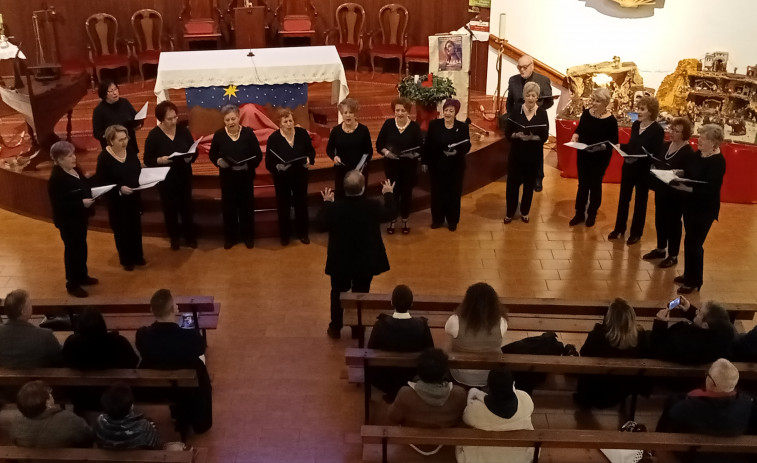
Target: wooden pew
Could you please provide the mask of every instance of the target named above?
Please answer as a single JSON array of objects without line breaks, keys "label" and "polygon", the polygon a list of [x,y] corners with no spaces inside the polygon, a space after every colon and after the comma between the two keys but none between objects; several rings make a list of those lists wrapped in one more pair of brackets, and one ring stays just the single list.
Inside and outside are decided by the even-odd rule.
[{"label": "wooden pew", "polygon": [[[150,303],[149,298],[131,298],[91,297],[84,300],[77,298],[49,299],[32,299],[33,315],[54,315],[67,316],[72,325],[77,314],[87,307],[95,307],[102,313],[109,330],[128,331],[133,331],[143,326],[150,325],[155,321],[150,309]],[[175,296],[174,298],[179,307],[179,312],[191,314],[196,328],[206,337],[206,329],[216,329],[220,312],[220,303],[214,301],[213,296]]]},{"label": "wooden pew", "polygon": [[194,449],[186,451],[146,450],[107,450],[91,448],[77,449],[73,448],[67,449],[40,449],[9,446],[0,446],[0,461],[35,461],[58,462],[81,462],[126,463],[151,463],[155,462],[178,463],[204,463],[207,459],[207,449]]},{"label": "wooden pew", "polygon": [[11,369],[2,368],[0,372],[0,386],[20,386],[30,381],[41,380],[51,387],[83,387],[87,386],[96,387],[109,386],[116,382],[123,382],[134,388],[194,388],[199,386],[197,375],[195,369],[165,370],[139,369],[113,369],[94,371],[84,371],[66,368]]},{"label": "wooden pew", "polygon": [[655,451],[708,452],[741,453],[757,453],[757,436],[717,437],[689,434],[657,433],[658,432],[633,433],[614,431],[586,430],[561,430],[549,429],[506,431],[493,432],[467,428],[427,429],[396,426],[361,426],[361,436],[363,444],[380,444],[382,448],[382,462],[388,463],[387,444],[495,446],[502,447],[535,447],[534,462],[538,462],[540,448],[631,449],[641,449]]},{"label": "wooden pew", "polygon": [[[526,331],[587,332],[603,319],[610,301],[599,300],[589,301],[549,298],[521,298],[501,297],[500,301],[507,310],[509,317],[509,330]],[[341,293],[341,299],[344,310],[344,324],[356,328],[359,348],[364,346],[364,327],[373,325],[379,313],[392,314],[391,294],[367,293]],[[443,328],[447,320],[462,301],[462,296],[422,296],[415,296],[411,311],[412,315],[426,317],[431,328]],[[751,321],[757,311],[757,303],[729,303],[724,304],[737,328],[743,332],[742,321]],[[652,321],[657,313],[668,301],[653,302],[647,301],[631,301],[640,322],[645,328],[651,328]],[[682,317],[684,313],[679,309],[674,309],[671,313],[671,318]]]},{"label": "wooden pew", "polygon": [[[488,370],[500,365],[506,365],[511,371],[556,374],[591,375],[615,375],[641,377],[670,378],[704,378],[710,365],[685,365],[654,359],[630,359],[515,354],[487,354],[449,353],[449,368],[474,369]],[[370,422],[371,377],[369,367],[397,367],[416,368],[418,353],[399,353],[369,349],[347,348],[345,354],[345,360],[348,367],[363,367],[365,377],[364,396],[365,424]],[[757,363],[738,363],[733,363],[739,371],[741,381],[757,381]],[[631,420],[635,413],[637,394],[633,394],[631,402]]]}]

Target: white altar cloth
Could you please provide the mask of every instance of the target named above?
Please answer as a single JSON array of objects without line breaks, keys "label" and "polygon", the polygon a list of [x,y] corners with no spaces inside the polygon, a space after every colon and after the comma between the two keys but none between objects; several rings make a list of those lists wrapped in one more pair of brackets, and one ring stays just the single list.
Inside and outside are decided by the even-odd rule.
[{"label": "white altar cloth", "polygon": [[290,47],[253,49],[254,57],[247,57],[249,49],[166,52],[161,52],[154,91],[158,102],[168,99],[168,89],[233,85],[266,85],[323,82],[332,82],[332,103],[337,103],[347,97],[349,90],[343,65],[334,46],[310,46],[306,47]]}]

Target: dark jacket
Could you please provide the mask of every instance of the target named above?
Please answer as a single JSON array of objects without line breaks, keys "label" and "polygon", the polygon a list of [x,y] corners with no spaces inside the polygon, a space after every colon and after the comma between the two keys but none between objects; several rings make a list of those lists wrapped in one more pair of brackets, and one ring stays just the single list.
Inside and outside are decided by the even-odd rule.
[{"label": "dark jacket", "polygon": [[104,449],[161,449],[162,445],[155,425],[142,415],[132,410],[126,417],[116,420],[105,414],[101,414],[97,419],[93,428],[97,446]]},{"label": "dark jacket", "polygon": [[540,98],[539,103],[540,107],[546,110],[555,104],[552,98],[552,90],[550,80],[546,76],[533,72],[529,78],[524,79],[518,74],[510,77],[508,84],[508,95],[506,101],[506,113],[512,114],[513,109],[524,102],[523,91],[523,87],[527,82],[532,81],[538,84],[540,88]]},{"label": "dark jacket", "polygon": [[85,370],[96,370],[114,368],[136,368],[139,362],[139,358],[128,340],[116,332],[108,332],[101,335],[87,336],[77,333],[70,335],[64,343],[62,351],[65,364],[70,367]]},{"label": "dark jacket", "polygon": [[[452,129],[447,129],[443,118],[430,121],[421,159],[423,164],[427,165],[432,172],[437,170],[454,172],[464,170],[466,166],[466,156],[471,148],[469,127],[466,123],[456,120],[455,121]],[[447,150],[454,151],[454,155],[448,156],[443,152]],[[450,145],[456,145],[451,148]]]},{"label": "dark jacket", "polygon": [[55,165],[52,169],[48,185],[48,192],[51,203],[54,223],[57,228],[65,228],[69,226],[86,225],[92,208],[86,208],[81,200],[91,197],[91,191],[88,180],[77,167],[78,178],[65,172],[60,166]]},{"label": "dark jacket", "polygon": [[332,276],[359,277],[375,276],[389,270],[389,264],[381,234],[380,224],[390,220],[397,215],[395,199],[392,193],[385,193],[383,206],[379,201],[362,196],[349,196],[338,198],[333,202],[325,201],[318,214],[316,222],[322,230],[329,232],[327,257],[325,273]]},{"label": "dark jacket", "polygon": [[[583,406],[603,408],[614,406],[635,390],[642,392],[647,392],[646,382],[642,383],[629,377],[610,375],[583,375],[578,378],[576,401]],[[589,334],[580,351],[581,357],[630,358],[645,358],[651,354],[651,345],[650,332],[639,330],[637,346],[631,348],[620,349],[611,345],[605,336],[605,324],[597,323]]]},{"label": "dark jacket", "polygon": [[19,447],[46,448],[91,447],[93,439],[93,434],[91,429],[84,419],[67,410],[63,410],[57,407],[47,409],[40,415],[32,419],[19,414],[11,424],[10,435],[13,443]]},{"label": "dark jacket", "polygon": [[0,367],[18,369],[57,367],[62,364],[61,347],[59,342],[51,330],[35,326],[27,321],[17,320],[9,320],[4,324],[0,325]]},{"label": "dark jacket", "polygon": [[[734,329],[706,329],[688,322],[682,321],[669,326],[667,322],[655,319],[652,334],[652,345],[655,356],[661,359],[686,364],[705,364],[728,356],[730,346],[735,336]],[[696,315],[697,309],[693,305],[684,314],[689,320],[693,320]]]},{"label": "dark jacket", "polygon": [[99,141],[103,149],[108,145],[104,138],[105,130],[112,125],[122,125],[127,129],[129,140],[128,144],[129,148],[135,152],[139,152],[135,132],[135,128],[141,125],[145,121],[135,121],[134,117],[138,113],[126,98],[121,97],[114,103],[107,103],[104,99],[94,108],[92,117],[93,129],[93,137]]}]

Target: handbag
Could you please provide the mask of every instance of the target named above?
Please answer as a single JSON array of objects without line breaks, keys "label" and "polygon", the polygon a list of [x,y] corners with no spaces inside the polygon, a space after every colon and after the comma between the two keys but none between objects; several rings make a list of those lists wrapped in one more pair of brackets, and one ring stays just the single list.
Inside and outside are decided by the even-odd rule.
[{"label": "handbag", "polygon": [[[644,450],[626,449],[599,449],[611,463],[650,463],[654,461],[654,457],[652,453]],[[620,429],[621,432],[647,432],[646,426],[635,422],[636,421],[627,421]]]}]

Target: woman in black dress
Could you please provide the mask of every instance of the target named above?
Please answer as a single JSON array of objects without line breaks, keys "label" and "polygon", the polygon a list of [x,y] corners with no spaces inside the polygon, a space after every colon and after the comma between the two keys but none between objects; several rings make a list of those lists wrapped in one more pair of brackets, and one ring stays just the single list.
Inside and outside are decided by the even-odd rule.
[{"label": "woman in black dress", "polygon": [[150,131],[145,142],[144,155],[144,164],[148,167],[171,166],[164,181],[160,182],[158,186],[166,227],[170,240],[171,249],[178,250],[180,246],[180,240],[182,233],[189,248],[197,248],[196,234],[193,216],[192,195],[192,164],[196,159],[198,154],[196,148],[194,153],[179,157],[169,158],[172,153],[187,153],[194,142],[191,132],[185,125],[178,125],[177,107],[171,101],[165,101],[158,104],[155,109],[155,114],[159,124]]},{"label": "woman in black dress", "polygon": [[294,206],[295,220],[295,232],[300,241],[304,244],[309,244],[309,223],[307,199],[308,177],[308,165],[314,165],[315,150],[307,130],[301,127],[295,127],[293,113],[288,109],[281,109],[278,114],[280,130],[273,133],[268,137],[265,160],[265,165],[273,177],[277,203],[278,218],[281,244],[285,246],[289,244],[292,231],[290,209]]},{"label": "woman in black dress", "polygon": [[[638,243],[643,233],[645,223],[649,189],[651,177],[649,171],[653,160],[647,156],[643,158],[626,157],[623,164],[618,207],[614,229],[607,238],[611,240],[616,239],[625,233],[631,198],[635,189],[635,198],[634,211],[627,245],[632,245]],[[628,155],[643,155],[648,153],[653,155],[661,151],[664,140],[664,129],[656,121],[659,111],[659,103],[653,96],[643,96],[637,104],[638,120],[633,123],[629,143],[621,145],[621,149]]]},{"label": "woman in black dress", "polygon": [[518,206],[518,195],[521,184],[524,188],[520,205],[521,220],[525,223],[529,223],[529,216],[534,190],[537,180],[540,159],[543,158],[543,146],[549,135],[549,122],[546,110],[537,105],[541,87],[536,82],[528,82],[524,85],[523,92],[525,101],[521,107],[515,109],[508,119],[505,132],[506,136],[511,142],[511,147],[508,159],[508,171],[506,191],[506,214],[503,223],[510,224]]},{"label": "woman in black dress", "polygon": [[357,169],[362,157],[366,155],[366,159],[360,170],[368,185],[368,165],[373,153],[373,148],[368,127],[358,122],[356,118],[359,107],[357,101],[351,98],[347,98],[339,104],[339,111],[343,119],[342,123],[334,127],[331,131],[326,150],[328,156],[334,161],[335,175],[335,186],[334,191],[337,196],[344,196],[344,176],[351,170]]},{"label": "woman in black dress", "polygon": [[684,164],[683,178],[700,181],[704,183],[684,183],[673,180],[670,185],[678,190],[688,193],[684,201],[683,217],[686,234],[684,242],[685,262],[684,274],[675,278],[675,282],[683,285],[678,288],[678,294],[687,294],[700,289],[703,281],[703,245],[714,221],[718,219],[720,207],[720,191],[726,169],[725,159],[720,150],[720,145],[724,139],[723,128],[715,124],[706,124],[699,129],[698,151]]},{"label": "woman in black dress", "polygon": [[225,241],[224,248],[229,249],[237,243],[240,234],[247,248],[254,248],[254,186],[255,170],[262,160],[262,154],[258,140],[250,127],[240,126],[238,106],[228,105],[221,108],[225,126],[214,134],[209,153],[210,160],[218,167],[221,184],[222,203]]},{"label": "woman in black dress", "polygon": [[[660,180],[653,176],[651,186],[655,193],[655,225],[657,237],[657,248],[644,255],[644,260],[663,259],[659,264],[659,268],[667,268],[677,264],[682,234],[682,195]],[[653,161],[653,168],[661,170],[679,170],[683,168],[689,157],[695,154],[688,141],[692,135],[692,124],[688,119],[679,117],[673,120],[670,124],[671,141],[664,144],[661,151],[655,154]]]},{"label": "woman in black dress", "polygon": [[[376,151],[384,156],[385,175],[395,186],[394,193],[402,220],[402,233],[407,234],[411,231],[407,224],[410,212],[412,200],[412,190],[415,183],[420,154],[423,142],[420,127],[416,122],[409,119],[409,113],[412,108],[412,102],[405,98],[396,98],[391,103],[395,116],[385,121],[379,133],[376,143]],[[394,217],[387,229],[387,233],[394,234],[396,217]]]},{"label": "woman in black dress", "polygon": [[93,127],[93,135],[100,143],[104,150],[108,145],[105,135],[106,129],[113,125],[120,125],[126,128],[129,139],[129,148],[137,154],[139,151],[136,139],[135,129],[141,127],[144,121],[135,121],[134,118],[137,112],[129,101],[125,98],[121,98],[119,92],[119,87],[111,79],[106,79],[101,81],[98,87],[98,95],[102,101],[97,105],[93,111],[92,119]]},{"label": "woman in black dress", "polygon": [[608,109],[611,97],[609,90],[605,88],[597,88],[592,92],[591,101],[591,106],[583,112],[571,141],[593,146],[577,151],[578,186],[575,204],[575,215],[568,224],[572,227],[584,222],[588,228],[594,226],[596,218],[602,199],[602,181],[612,155],[612,147],[607,142],[616,144],[618,140],[618,129],[617,120]]},{"label": "woman in black dress", "polygon": [[51,146],[50,153],[54,163],[48,185],[48,192],[52,206],[53,222],[59,230],[64,246],[64,261],[66,277],[66,288],[68,293],[76,297],[87,297],[88,293],[80,286],[97,284],[98,280],[89,276],[87,266],[87,229],[91,208],[94,202],[92,198],[89,183],[76,164],[76,158],[73,145],[65,141],[59,141]]},{"label": "woman in black dress", "polygon": [[460,206],[464,173],[466,165],[466,156],[471,147],[468,124],[455,119],[460,109],[460,101],[453,99],[447,99],[443,105],[443,118],[430,121],[422,156],[423,170],[429,172],[431,183],[431,199],[432,229],[440,228],[446,220],[450,231],[455,231],[460,217]]},{"label": "woman in black dress", "polygon": [[141,170],[141,165],[136,152],[130,147],[127,129],[120,125],[112,125],[105,130],[105,138],[109,145],[100,154],[97,161],[96,176],[99,185],[116,185],[107,193],[109,221],[113,232],[120,263],[126,271],[133,271],[135,265],[142,266],[146,264],[143,254],[142,239],[140,193],[132,188],[139,187],[139,178]]}]

